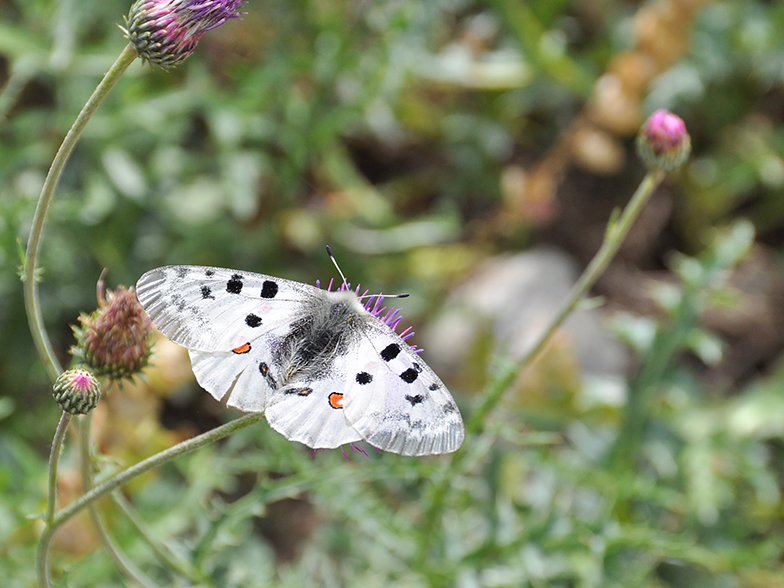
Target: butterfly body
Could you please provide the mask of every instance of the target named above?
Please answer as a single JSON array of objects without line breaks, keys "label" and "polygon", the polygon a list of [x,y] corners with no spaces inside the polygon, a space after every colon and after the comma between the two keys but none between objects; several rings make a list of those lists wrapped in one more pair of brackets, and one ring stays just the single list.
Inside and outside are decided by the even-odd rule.
[{"label": "butterfly body", "polygon": [[283,384],[323,377],[325,371],[329,370],[335,358],[346,354],[352,345],[356,344],[366,319],[363,315],[370,315],[359,302],[355,294],[347,291],[331,292],[316,289],[316,293],[309,293],[309,300],[301,317],[293,319],[287,334],[275,347],[276,364],[280,366]]},{"label": "butterfly body", "polygon": [[331,291],[275,277],[227,269],[193,266],[168,266],[145,273],[137,283],[137,296],[155,324],[165,336],[188,348],[197,382],[220,401],[228,395],[228,405],[250,412],[265,412],[269,425],[289,438],[315,448],[331,448],[363,439],[381,449],[407,455],[420,455],[451,452],[458,448],[464,437],[463,423],[453,399],[439,378],[395,331],[395,313],[383,314],[349,290]]}]

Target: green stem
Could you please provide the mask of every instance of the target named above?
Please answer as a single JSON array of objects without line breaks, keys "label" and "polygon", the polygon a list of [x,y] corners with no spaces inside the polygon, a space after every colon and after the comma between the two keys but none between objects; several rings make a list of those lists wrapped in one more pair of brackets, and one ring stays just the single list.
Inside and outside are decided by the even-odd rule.
[{"label": "green stem", "polygon": [[[54,522],[57,498],[57,472],[59,460],[64,440],[72,415],[63,411],[54,436],[50,453],[48,473],[48,485],[47,504],[45,516],[46,529],[51,528]],[[50,584],[50,579],[48,561],[48,548],[51,536],[47,537],[45,532],[39,540],[39,545],[37,553],[37,568],[39,588],[48,588]]]},{"label": "green stem", "polygon": [[418,563],[423,567],[428,557],[433,530],[443,508],[452,478],[460,471],[475,437],[482,433],[487,416],[495,408],[505,392],[509,389],[519,374],[544,348],[553,334],[574,310],[579,302],[595,283],[613,259],[635,221],[665,174],[660,171],[651,171],[645,177],[616,222],[610,222],[601,247],[570,292],[562,307],[533,345],[521,359],[506,363],[500,367],[498,375],[489,383],[466,425],[466,441],[434,481],[423,521]]},{"label": "green stem", "polygon": [[263,418],[263,413],[251,413],[174,446],[150,457],[132,466],[110,478],[95,487],[65,508],[58,512],[49,528],[44,532],[52,534],[60,526],[81,510],[136,477],[152,469],[170,461],[182,455],[189,453],[229,435],[234,432],[256,423]]},{"label": "green stem", "polygon": [[648,172],[619,218],[608,226],[603,243],[601,247],[571,290],[566,300],[559,311],[526,354],[518,361],[508,364],[495,381],[491,383],[489,390],[481,398],[479,404],[472,414],[466,426],[466,434],[474,434],[481,431],[488,413],[496,406],[504,393],[513,382],[522,369],[530,363],[545,347],[551,337],[607,268],[618,251],[629,231],[655,189],[664,177],[663,172]]},{"label": "green stem", "polygon": [[[128,558],[114,542],[109,533],[104,522],[101,517],[96,504],[92,503],[88,508],[92,522],[104,547],[120,571],[127,576],[145,588],[157,588],[157,584],[150,579]],[[92,462],[90,455],[89,433],[92,413],[88,413],[80,419],[79,437],[83,491],[88,492],[92,487]]]},{"label": "green stem", "polygon": [[68,132],[54,158],[44,183],[35,212],[27,246],[23,277],[25,306],[29,324],[36,348],[53,382],[63,370],[54,353],[44,325],[40,306],[36,276],[37,264],[46,216],[62,171],[84,128],[102,101],[130,64],[138,56],[135,48],[129,43],[101,81],[79,114]]}]

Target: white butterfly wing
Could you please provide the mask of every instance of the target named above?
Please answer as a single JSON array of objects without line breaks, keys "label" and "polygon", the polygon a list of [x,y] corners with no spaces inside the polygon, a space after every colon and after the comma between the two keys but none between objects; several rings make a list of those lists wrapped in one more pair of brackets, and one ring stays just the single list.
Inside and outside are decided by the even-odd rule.
[{"label": "white butterfly wing", "polygon": [[[366,315],[353,322],[331,324],[324,309],[345,311],[345,297],[307,285],[262,274],[201,266],[166,266],[146,272],[136,284],[137,296],[153,322],[166,337],[189,349],[193,369],[199,384],[220,401],[228,395],[227,405],[249,412],[265,412],[269,425],[291,440],[316,448],[332,448],[363,439],[380,449],[405,455],[443,454],[456,450],[464,440],[464,426],[454,400],[439,378],[397,334],[379,319]],[[349,344],[317,369],[305,369],[292,381],[282,372],[290,370],[285,350],[288,346],[317,341],[320,334],[333,336],[342,328],[354,330]],[[304,330],[298,334],[291,326],[316,318],[321,321],[321,330]]]},{"label": "white butterfly wing", "polygon": [[274,393],[266,410],[266,418],[270,426],[290,440],[299,442],[315,449],[322,448],[327,449],[362,440],[362,436],[349,424],[343,413],[342,402],[346,385],[346,362],[342,357],[333,366],[328,377],[313,381],[290,384]]},{"label": "white butterfly wing", "polygon": [[263,412],[266,408],[272,393],[279,385],[273,374],[276,370],[273,354],[273,346],[269,344],[274,338],[275,332],[268,333],[248,344],[249,349],[244,353],[238,353],[234,351],[222,352],[206,352],[195,350],[189,350],[193,372],[200,386],[209,392],[216,400],[221,401],[228,394],[227,405],[245,412]]},{"label": "white butterfly wing", "polygon": [[317,288],[296,282],[261,274],[201,266],[165,266],[147,272],[137,281],[136,290],[138,299],[160,332],[173,341],[191,350],[229,352],[259,338],[265,333],[288,325],[310,295],[320,292]]},{"label": "white butterfly wing", "polygon": [[464,426],[458,409],[451,395],[440,379],[400,337],[378,319],[368,318],[365,322],[364,336],[359,341],[356,360],[352,364],[355,374],[349,373],[343,405],[346,419],[357,432],[370,444],[382,450],[412,456],[448,453],[458,449],[464,438]]}]

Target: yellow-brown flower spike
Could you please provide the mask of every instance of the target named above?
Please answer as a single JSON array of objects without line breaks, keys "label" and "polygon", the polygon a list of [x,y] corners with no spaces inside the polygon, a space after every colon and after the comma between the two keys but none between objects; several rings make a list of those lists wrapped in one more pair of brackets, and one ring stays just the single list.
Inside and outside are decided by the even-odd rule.
[{"label": "yellow-brown flower spike", "polygon": [[78,343],[71,348],[72,354],[80,364],[87,366],[97,374],[117,380],[130,377],[139,372],[148,364],[152,346],[152,323],[143,308],[139,303],[134,290],[120,286],[114,291],[109,291],[104,299],[101,283],[99,281],[98,292],[99,308],[92,313],[80,315],[81,327],[72,327]]}]

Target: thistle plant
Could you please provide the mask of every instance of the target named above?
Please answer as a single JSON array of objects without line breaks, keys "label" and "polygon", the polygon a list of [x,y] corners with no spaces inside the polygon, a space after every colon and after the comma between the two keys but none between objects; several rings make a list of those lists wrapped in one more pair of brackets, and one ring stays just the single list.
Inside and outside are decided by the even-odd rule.
[{"label": "thistle plant", "polygon": [[691,140],[683,120],[676,115],[665,110],[657,110],[646,120],[637,137],[637,148],[639,156],[649,169],[659,169],[666,172],[677,171],[687,159],[691,151]]},{"label": "thistle plant", "polygon": [[[87,430],[90,419],[81,416],[84,494],[65,508],[57,510],[56,487],[59,456],[72,415],[82,415],[93,409],[101,399],[100,377],[115,381],[138,373],[149,363],[151,325],[131,290],[120,287],[105,295],[99,287],[98,309],[79,318],[81,326],[74,329],[77,340],[71,352],[81,367],[63,372],[53,352],[42,321],[35,277],[45,219],[62,171],[79,136],[104,97],[136,57],[165,69],[176,66],[192,54],[204,33],[238,17],[242,0],[137,0],[130,9],[123,31],[129,43],[77,118],[54,159],[37,206],[26,253],[24,281],[26,309],[36,347],[54,383],[54,397],[64,411],[56,431],[50,455],[48,500],[39,543],[37,567],[39,587],[50,586],[48,552],[54,532],[84,508],[90,508],[101,535],[106,535],[94,510],[95,502],[141,474],[262,420],[262,414],[250,414],[172,447],[107,478],[92,488]],[[547,329],[524,358],[502,365],[478,399],[467,425],[468,438],[464,446],[434,473],[420,531],[418,569],[427,571],[433,527],[439,522],[453,477],[467,469],[469,452],[485,429],[488,415],[494,411],[521,370],[539,354],[553,333],[576,308],[610,262],[664,174],[680,167],[689,155],[689,138],[682,120],[669,113],[658,111],[645,124],[637,144],[649,171],[623,212],[609,223],[602,246]],[[103,542],[123,572],[140,584],[147,583],[106,536]],[[400,318],[395,311],[379,309],[380,299],[367,308],[396,329]],[[197,583],[203,579],[188,566],[175,561],[170,566]]]},{"label": "thistle plant", "polygon": [[94,409],[101,397],[101,387],[96,377],[89,371],[85,369],[69,369],[61,374],[57,379],[53,387],[53,396],[58,405],[67,413],[74,415],[85,414]]},{"label": "thistle plant", "polygon": [[98,298],[99,308],[92,313],[79,315],[80,327],[72,327],[77,342],[70,350],[78,364],[87,366],[97,374],[115,380],[130,378],[147,366],[152,350],[152,324],[137,299],[134,290],[119,286],[117,290],[111,291],[104,297],[102,280],[98,288]]},{"label": "thistle plant", "polygon": [[[126,21],[128,28],[124,30],[130,42],[103,78],[77,117],[55,156],[46,177],[37,204],[24,257],[23,274],[25,307],[34,343],[48,373],[55,385],[55,398],[64,410],[53,441],[50,456],[48,502],[44,520],[46,527],[40,538],[37,560],[39,587],[44,588],[50,586],[48,552],[52,536],[59,523],[55,519],[57,466],[62,445],[72,415],[92,410],[100,397],[100,390],[94,385],[92,373],[80,370],[64,372],[53,350],[42,319],[37,283],[38,269],[37,265],[46,217],[62,171],[84,128],[107,94],[132,62],[139,56],[160,67],[170,67],[179,64],[193,52],[202,35],[231,19],[238,18],[242,0],[138,0],[132,7]],[[80,339],[74,349],[75,355],[85,363],[94,367],[100,374],[115,378],[127,377],[145,366],[149,357],[149,321],[140,310],[132,292],[127,290],[113,292],[93,316],[83,318],[83,328],[76,331]]]},{"label": "thistle plant", "polygon": [[132,6],[126,21],[126,27],[122,29],[126,37],[135,48],[139,57],[152,64],[166,69],[177,65],[193,53],[198,42],[204,33],[218,27],[230,19],[238,18],[238,10],[245,0],[204,1],[200,0],[137,0]]}]

